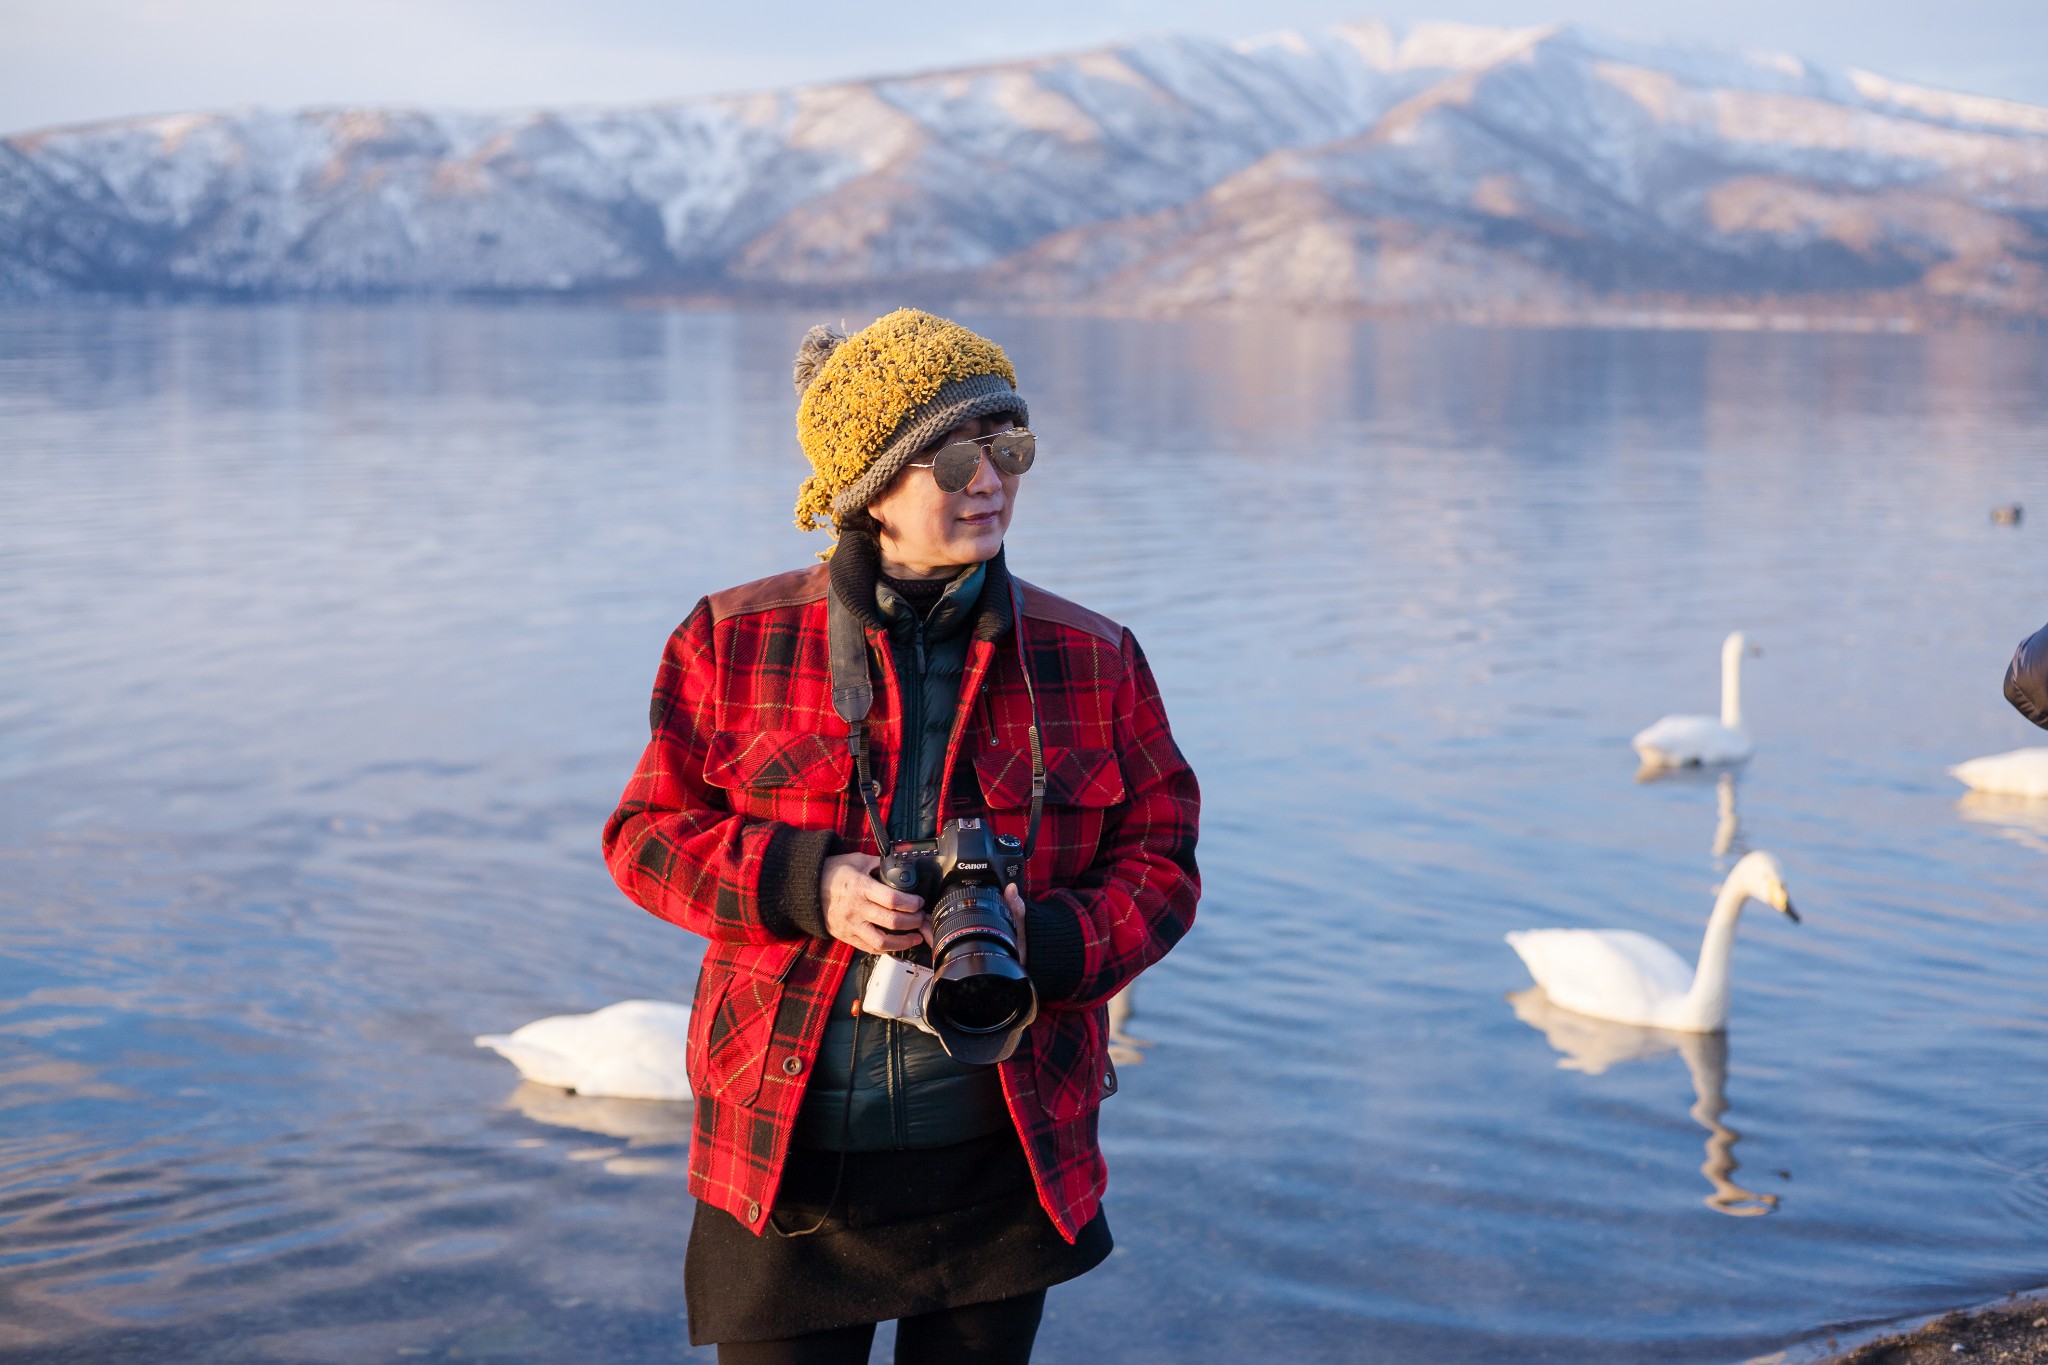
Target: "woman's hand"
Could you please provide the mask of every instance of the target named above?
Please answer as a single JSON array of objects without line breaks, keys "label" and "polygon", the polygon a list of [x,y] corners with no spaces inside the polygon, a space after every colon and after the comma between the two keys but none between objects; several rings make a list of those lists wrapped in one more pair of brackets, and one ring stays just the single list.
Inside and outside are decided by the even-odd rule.
[{"label": "woman's hand", "polygon": [[824,858],[820,881],[820,896],[826,926],[832,937],[867,953],[895,952],[912,947],[927,938],[928,922],[919,897],[891,889],[871,875],[881,860],[875,855],[859,852]]}]

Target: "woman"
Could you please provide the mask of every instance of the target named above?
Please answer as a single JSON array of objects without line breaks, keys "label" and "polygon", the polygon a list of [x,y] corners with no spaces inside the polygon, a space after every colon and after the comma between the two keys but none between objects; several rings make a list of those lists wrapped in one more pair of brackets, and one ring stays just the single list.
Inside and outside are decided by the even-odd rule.
[{"label": "woman", "polygon": [[[849,337],[815,327],[796,363],[799,441],[814,470],[799,492],[798,526],[836,532],[828,563],[724,591],[701,601],[669,640],[653,694],[650,743],[603,837],[614,879],[637,904],[710,940],[693,1005],[689,1065],[697,1100],[689,1185],[698,1202],[685,1269],[692,1340],[717,1343],[724,1365],[866,1361],[876,1322],[898,1320],[897,1362],[1026,1362],[1049,1286],[1085,1273],[1110,1253],[1096,1109],[1115,1083],[1105,1048],[1105,1002],[1182,937],[1195,917],[1198,793],[1135,639],[1109,620],[1011,577],[1001,548],[1036,447],[1011,365],[998,346],[943,318],[901,309]],[[888,840],[931,838],[946,819],[985,815],[1001,834],[1027,834],[1034,716],[1043,742],[1044,814],[1020,881],[1004,890],[1039,1011],[1011,1057],[990,1067],[956,1063],[931,1035],[855,1007],[874,954],[918,948],[930,925],[919,897],[884,887],[835,688],[867,681],[874,693],[864,732]],[[834,678],[829,636],[835,621],[865,644],[864,678]]]}]

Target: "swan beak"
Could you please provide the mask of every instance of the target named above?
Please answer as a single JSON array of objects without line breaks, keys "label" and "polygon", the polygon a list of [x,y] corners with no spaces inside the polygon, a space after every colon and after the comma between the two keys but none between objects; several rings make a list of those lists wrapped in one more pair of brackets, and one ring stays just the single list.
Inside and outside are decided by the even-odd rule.
[{"label": "swan beak", "polygon": [[1800,917],[1793,905],[1786,890],[1781,884],[1770,889],[1769,900],[1772,905],[1796,924],[1801,922]]}]

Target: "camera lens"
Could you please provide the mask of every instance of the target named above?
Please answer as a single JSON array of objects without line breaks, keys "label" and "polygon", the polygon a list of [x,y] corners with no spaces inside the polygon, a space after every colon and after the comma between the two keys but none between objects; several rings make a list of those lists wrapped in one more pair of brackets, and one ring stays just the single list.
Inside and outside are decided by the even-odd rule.
[{"label": "camera lens", "polygon": [[1008,908],[1000,893],[991,886],[955,883],[942,892],[932,910],[932,926],[938,954],[943,957],[956,947],[981,952],[1000,950],[1015,954],[1014,928]]},{"label": "camera lens", "polygon": [[1003,880],[1017,877],[1018,841],[997,834],[982,818],[948,820],[934,844],[933,859],[940,886],[931,906],[933,976],[926,991],[924,1019],[951,1058],[970,1065],[991,1065],[1011,1057],[1038,1011],[1036,992],[1020,961],[1017,925],[1000,888]]},{"label": "camera lens", "polygon": [[[1032,989],[1013,959],[1001,954],[961,954],[950,960],[976,969],[972,975],[940,977],[933,982],[928,1011],[959,1032],[979,1035],[999,1032],[1012,1026],[1031,1005]],[[970,964],[965,958],[979,959]]]},{"label": "camera lens", "polygon": [[1014,922],[1000,893],[989,885],[954,883],[942,893],[933,909],[934,977],[927,1000],[926,1016],[955,1060],[986,1063],[1006,1057],[1015,1045],[1015,1036],[1035,1013],[1035,992],[1017,956]]}]

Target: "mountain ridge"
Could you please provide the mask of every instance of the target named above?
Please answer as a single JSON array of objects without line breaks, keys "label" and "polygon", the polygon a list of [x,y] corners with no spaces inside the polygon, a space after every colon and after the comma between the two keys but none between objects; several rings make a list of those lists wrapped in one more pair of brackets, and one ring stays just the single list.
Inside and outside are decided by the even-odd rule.
[{"label": "mountain ridge", "polygon": [[0,138],[0,300],[92,295],[213,298],[578,295],[826,302],[907,293],[1008,307],[1143,314],[1267,310],[1534,322],[1705,317],[1899,323],[2048,317],[2048,108],[1928,88],[1790,57],[1624,38],[1576,25],[1507,28],[1366,22],[1231,42],[1166,35],[1074,53],[913,74],[632,106],[480,113],[370,107],[151,115]]}]

